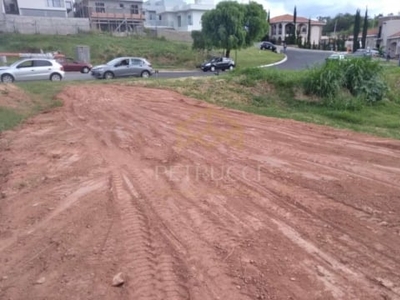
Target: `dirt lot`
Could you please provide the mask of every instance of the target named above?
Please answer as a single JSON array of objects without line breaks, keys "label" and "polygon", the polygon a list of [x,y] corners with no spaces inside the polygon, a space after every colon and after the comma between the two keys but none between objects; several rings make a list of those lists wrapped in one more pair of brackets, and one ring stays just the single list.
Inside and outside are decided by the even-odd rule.
[{"label": "dirt lot", "polygon": [[[63,108],[36,117],[15,131],[3,133],[0,140],[0,299],[103,299],[107,300],[122,299],[200,299],[305,299],[400,299],[400,142],[285,120],[270,119],[216,107],[171,92],[134,87],[89,85],[66,89],[61,96],[65,104]],[[112,285],[113,277],[121,271],[124,284],[118,287]]]}]

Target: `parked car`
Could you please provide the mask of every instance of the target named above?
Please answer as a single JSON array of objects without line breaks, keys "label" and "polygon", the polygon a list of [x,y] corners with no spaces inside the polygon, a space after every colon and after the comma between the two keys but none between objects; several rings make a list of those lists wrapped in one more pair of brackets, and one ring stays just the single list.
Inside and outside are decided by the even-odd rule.
[{"label": "parked car", "polygon": [[373,54],[372,50],[364,49],[358,49],[353,53],[351,54],[355,57],[372,57],[373,55]]},{"label": "parked car", "polygon": [[260,50],[270,50],[274,52],[278,51],[277,50],[277,46],[272,43],[267,41],[263,41],[265,42],[262,42],[260,46]]},{"label": "parked car", "polygon": [[65,74],[63,66],[53,59],[32,58],[20,60],[7,67],[0,67],[0,76],[1,82],[7,83],[11,83],[15,81],[28,80],[42,80],[61,81],[64,77]]},{"label": "parked car", "polygon": [[60,58],[56,60],[64,67],[64,71],[67,72],[74,72],[89,73],[92,68],[92,65],[84,62],[80,62],[75,60],[71,58]]},{"label": "parked car", "polygon": [[327,61],[332,60],[344,60],[348,59],[348,57],[347,53],[334,53],[332,54],[328,57],[326,59]]},{"label": "parked car", "polygon": [[91,70],[91,75],[96,78],[101,79],[111,79],[119,77],[124,77],[137,76],[147,78],[153,75],[155,71],[152,67],[151,63],[144,58],[138,57],[119,57],[110,61],[103,65],[94,66]]},{"label": "parked car", "polygon": [[215,57],[205,62],[199,67],[205,72],[209,71],[213,72],[217,70],[225,71],[226,70],[233,70],[235,67],[235,62],[231,58],[223,57]]}]

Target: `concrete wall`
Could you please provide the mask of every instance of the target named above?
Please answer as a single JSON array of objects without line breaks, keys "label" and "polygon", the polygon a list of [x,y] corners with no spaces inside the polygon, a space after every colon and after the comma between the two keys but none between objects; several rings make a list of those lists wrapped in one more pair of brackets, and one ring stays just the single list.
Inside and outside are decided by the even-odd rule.
[{"label": "concrete wall", "polygon": [[89,19],[81,18],[51,18],[33,17],[10,15],[5,15],[5,19],[2,21],[0,21],[0,32],[4,32],[28,34],[61,34],[59,35],[75,34],[81,32],[86,32],[90,31],[90,26]]},{"label": "concrete wall", "polygon": [[317,45],[319,44],[321,36],[322,36],[322,27],[320,26],[313,26],[312,24],[311,29],[311,34],[310,38],[311,40],[311,44],[315,43]]}]

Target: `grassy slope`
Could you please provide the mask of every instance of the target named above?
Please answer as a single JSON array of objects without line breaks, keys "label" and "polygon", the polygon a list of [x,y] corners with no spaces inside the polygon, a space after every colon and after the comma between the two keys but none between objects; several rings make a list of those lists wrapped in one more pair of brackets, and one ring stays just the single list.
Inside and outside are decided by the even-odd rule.
[{"label": "grassy slope", "polygon": [[19,124],[28,118],[47,110],[56,107],[61,106],[62,102],[56,99],[56,95],[60,92],[64,84],[65,83],[37,82],[31,82],[29,83],[21,83],[17,85],[27,94],[30,99],[27,101],[21,102],[18,107],[10,108],[12,107],[4,107],[0,106],[0,132],[6,130],[10,129]]},{"label": "grassy slope", "polygon": [[215,78],[200,78],[180,80],[161,80],[157,82],[130,82],[130,84],[143,84],[147,86],[161,88],[167,87],[189,96],[219,105],[252,113],[273,117],[286,118],[340,128],[369,133],[380,136],[400,139],[400,67],[386,70],[386,76],[391,89],[388,99],[374,105],[364,107],[359,110],[354,111],[343,109],[328,108],[320,105],[317,100],[306,97],[300,91],[296,90],[296,83],[302,76],[302,72],[295,72],[291,71],[279,72],[272,70],[265,70],[266,81],[258,81],[248,76],[231,76]]},{"label": "grassy slope", "polygon": [[[85,34],[65,36],[41,35],[0,34],[0,52],[37,52],[41,49],[46,52],[59,50],[69,56],[75,57],[75,49],[76,45],[85,45],[90,46],[91,52],[92,63],[96,64],[105,62],[115,57],[127,55],[147,57],[156,68],[195,68],[196,65],[204,60],[203,55],[196,51],[192,51],[190,43],[167,41],[163,39],[148,38],[136,36],[132,37],[114,37],[107,34]],[[255,48],[237,51],[237,59],[240,66],[249,67],[275,62],[281,60],[283,55],[273,53],[269,51],[260,52]],[[234,50],[232,55],[234,58]]]}]

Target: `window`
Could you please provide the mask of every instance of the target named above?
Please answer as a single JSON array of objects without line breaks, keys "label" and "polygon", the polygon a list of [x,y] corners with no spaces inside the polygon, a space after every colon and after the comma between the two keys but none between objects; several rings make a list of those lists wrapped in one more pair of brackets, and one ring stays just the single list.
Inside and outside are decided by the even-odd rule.
[{"label": "window", "polygon": [[143,64],[142,60],[138,59],[131,59],[131,65],[135,66],[139,66]]},{"label": "window", "polygon": [[37,60],[33,61],[34,68],[35,67],[43,67],[52,66],[52,63],[50,61],[44,60]]},{"label": "window", "polygon": [[133,4],[132,6],[131,4],[131,14],[139,14],[139,6],[137,4]]},{"label": "window", "polygon": [[50,7],[64,7],[64,1],[62,0],[47,0],[47,6]]},{"label": "window", "polygon": [[181,21],[181,16],[179,16],[177,17],[178,23],[178,27],[181,27],[182,26]]},{"label": "window", "polygon": [[160,14],[159,16],[159,20],[161,21],[162,20],[162,16]]},{"label": "window", "polygon": [[33,61],[31,60],[27,60],[29,61],[25,61],[21,63],[17,66],[18,69],[23,68],[29,68],[33,66]]},{"label": "window", "polygon": [[189,15],[187,16],[188,20],[188,25],[193,25],[192,16],[193,15]]},{"label": "window", "polygon": [[105,13],[105,4],[101,2],[96,2],[95,5],[96,13]]},{"label": "window", "polygon": [[124,4],[122,3],[119,4],[120,8],[124,8]]},{"label": "window", "polygon": [[116,67],[127,66],[129,66],[129,59],[124,59],[122,60],[118,63],[114,66]]}]

